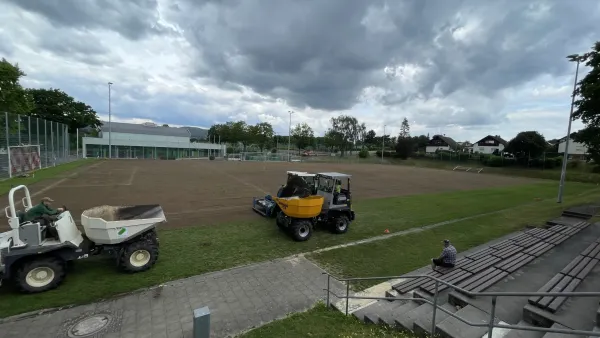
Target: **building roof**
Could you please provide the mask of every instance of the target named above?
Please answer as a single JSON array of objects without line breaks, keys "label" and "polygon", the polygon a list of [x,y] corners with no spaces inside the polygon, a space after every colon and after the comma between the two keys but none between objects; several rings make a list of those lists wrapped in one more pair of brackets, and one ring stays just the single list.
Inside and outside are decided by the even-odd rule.
[{"label": "building roof", "polygon": [[438,138],[442,140],[452,148],[456,148],[458,144],[457,143],[457,142],[450,137],[447,137],[443,135],[434,135],[431,139]]},{"label": "building roof", "polygon": [[477,143],[477,144],[485,139],[489,137],[495,140],[499,143],[505,146],[507,146],[508,142],[506,141],[498,135],[488,135],[475,143]]},{"label": "building roof", "polygon": [[198,139],[207,139],[208,135],[208,129],[196,127],[189,127],[185,126],[187,127],[181,127],[186,129],[190,132],[191,138]]},{"label": "building roof", "polygon": [[185,137],[189,138],[191,134],[189,130],[184,128],[158,126],[158,125],[151,123],[138,124],[114,122],[108,122],[102,121],[103,125],[101,126],[101,130],[106,131],[110,130],[115,133],[141,134],[146,135],[169,136]]}]

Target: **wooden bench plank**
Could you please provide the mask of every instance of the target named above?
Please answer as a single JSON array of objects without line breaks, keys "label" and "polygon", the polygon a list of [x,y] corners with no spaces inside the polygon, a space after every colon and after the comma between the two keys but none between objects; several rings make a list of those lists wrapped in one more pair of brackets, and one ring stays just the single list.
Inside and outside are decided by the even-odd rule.
[{"label": "wooden bench plank", "polygon": [[597,259],[593,259],[574,277],[583,280],[591,271],[597,264],[600,261]]},{"label": "wooden bench plank", "polygon": [[541,240],[541,239],[531,236],[529,238],[518,241],[514,243],[517,245],[525,248],[530,247],[542,241]]},{"label": "wooden bench plank", "polygon": [[541,239],[543,239],[547,238],[553,234],[553,232],[547,230],[542,228],[536,228],[526,231],[526,233],[527,233],[534,237]]},{"label": "wooden bench plank", "polygon": [[[555,299],[547,306],[547,310],[552,313],[555,313],[561,305],[565,302],[568,297],[555,297]],[[581,280],[576,278],[575,278],[561,291],[566,292],[573,292],[581,282]]]},{"label": "wooden bench plank", "polygon": [[548,238],[543,241],[556,245],[557,245],[563,242],[569,238],[569,236],[559,233],[555,233],[555,234]]},{"label": "wooden bench plank", "polygon": [[592,224],[588,222],[583,222],[575,226],[576,227],[580,229],[581,230],[585,229],[586,228],[590,225]]},{"label": "wooden bench plank", "polygon": [[[565,275],[564,275],[560,273],[556,275],[537,291],[538,292],[547,292],[553,288],[560,280],[564,278]],[[528,299],[528,302],[532,305],[536,305],[540,301],[542,297],[538,296],[533,296]]]},{"label": "wooden bench plank", "polygon": [[548,228],[549,231],[556,232],[560,232],[566,229],[567,227],[568,226],[558,224],[560,225],[554,225]]},{"label": "wooden bench plank", "polygon": [[511,245],[513,246],[506,247],[491,254],[494,256],[504,259],[505,259],[512,256],[517,253],[518,253],[524,249],[523,247],[515,245]]},{"label": "wooden bench plank", "polygon": [[495,249],[498,250],[502,249],[508,246],[514,245],[514,242],[510,240],[505,240],[501,242],[491,246],[490,247]]},{"label": "wooden bench plank", "polygon": [[573,259],[567,266],[566,266],[559,272],[566,275],[570,274],[568,273],[583,260],[584,256],[580,255],[579,255]]},{"label": "wooden bench plank", "polygon": [[595,242],[591,244],[581,252],[582,257],[583,256],[589,256],[591,252],[595,249],[596,249],[596,247],[600,246],[600,243],[597,243]]},{"label": "wooden bench plank", "polygon": [[397,291],[402,294],[406,293],[417,288],[422,284],[430,280],[423,277],[420,278],[417,278],[412,280],[403,282],[393,286],[393,289]]},{"label": "wooden bench plank", "polygon": [[[547,292],[560,292],[564,290],[574,278],[569,276],[564,276],[563,274],[564,277],[550,290]],[[542,299],[538,301],[537,306],[545,310],[548,306],[556,297],[552,296],[544,296],[546,297],[542,297]]]},{"label": "wooden bench plank", "polygon": [[525,250],[524,252],[530,255],[537,257],[539,257],[554,247],[554,245],[549,243],[543,242],[541,242]]},{"label": "wooden bench plank", "polygon": [[519,253],[506,260],[500,262],[495,265],[495,267],[506,272],[511,273],[515,271],[529,263],[536,258],[533,256],[522,253]]},{"label": "wooden bench plank", "polygon": [[580,229],[573,227],[568,227],[568,228],[562,231],[561,232],[561,233],[570,237],[571,236],[572,236],[580,231]]},{"label": "wooden bench plank", "polygon": [[576,277],[585,267],[592,259],[588,257],[583,257],[579,262],[579,263],[572,268],[566,275],[570,276],[571,277]]},{"label": "wooden bench plank", "polygon": [[471,258],[469,259],[476,260],[489,256],[491,253],[497,251],[493,248],[489,247],[468,255],[466,255],[466,258]]},{"label": "wooden bench plank", "polygon": [[514,242],[516,242],[520,241],[524,239],[530,238],[531,236],[525,233],[521,233],[521,234],[515,236],[508,239]]},{"label": "wooden bench plank", "polygon": [[457,286],[467,291],[475,292],[479,292],[487,288],[506,277],[508,273],[498,269],[491,267],[475,275],[474,275],[460,283]]},{"label": "wooden bench plank", "polygon": [[473,262],[462,267],[462,269],[463,269],[472,273],[477,273],[482,271],[491,266],[492,266],[501,260],[502,259],[495,257],[491,256],[487,256],[489,257],[483,259],[477,260]]},{"label": "wooden bench plank", "polygon": [[593,250],[592,251],[588,256],[594,258],[598,257],[600,254],[600,243],[598,243],[598,246]]},{"label": "wooden bench plank", "polygon": [[500,270],[496,270],[500,272],[496,274],[491,278],[489,278],[486,282],[482,283],[478,286],[471,290],[473,292],[481,292],[488,288],[494,284],[500,281],[510,274],[507,274],[509,273]]},{"label": "wooden bench plank", "polygon": [[[457,279],[461,280],[468,277],[461,277],[467,275],[472,275],[469,272],[459,268],[455,268],[452,272],[448,273],[438,278],[448,283],[455,283]],[[435,289],[436,280],[430,280],[422,284],[418,287],[431,293],[433,293]],[[439,291],[446,288],[446,286],[440,283],[438,290]]]}]

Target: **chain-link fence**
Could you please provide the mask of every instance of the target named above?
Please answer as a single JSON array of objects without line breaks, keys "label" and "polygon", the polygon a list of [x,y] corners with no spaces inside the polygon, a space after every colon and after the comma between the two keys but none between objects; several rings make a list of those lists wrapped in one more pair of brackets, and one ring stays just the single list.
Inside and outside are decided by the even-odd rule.
[{"label": "chain-link fence", "polygon": [[[28,158],[16,158],[14,155],[11,159],[11,154],[15,154],[15,149],[23,149],[28,148],[28,155],[32,152],[36,153],[36,158],[35,169],[41,168],[45,168],[76,160],[77,156],[71,153],[70,144],[70,139],[67,125],[33,117],[7,113],[0,114],[0,180],[9,178],[13,176],[15,172],[14,167],[23,164],[18,161],[31,161],[31,156]],[[22,150],[19,153],[24,154]]]}]

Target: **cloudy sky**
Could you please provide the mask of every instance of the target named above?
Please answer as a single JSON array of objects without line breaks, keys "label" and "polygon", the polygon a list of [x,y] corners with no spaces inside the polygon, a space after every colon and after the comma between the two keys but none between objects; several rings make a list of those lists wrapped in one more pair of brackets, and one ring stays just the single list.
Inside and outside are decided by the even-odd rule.
[{"label": "cloudy sky", "polygon": [[388,133],[397,134],[402,118],[407,117],[412,126],[412,134],[443,133],[456,139],[476,141],[488,134],[498,134],[507,139],[524,130],[539,130],[549,139],[565,136],[575,66],[564,58],[569,54],[587,52],[600,36],[600,2],[596,0],[493,0],[126,0],[0,0],[0,55],[20,65],[29,76],[22,82],[28,87],[57,87],[94,107],[104,120],[108,114],[108,81],[112,82],[112,113],[116,121],[152,121],[177,125],[208,126],[230,120],[263,121],[272,123],[279,134],[287,134],[289,111],[293,109],[292,123],[308,122],[320,136],[328,127],[330,117],[342,114],[353,115],[379,134],[386,124]]}]

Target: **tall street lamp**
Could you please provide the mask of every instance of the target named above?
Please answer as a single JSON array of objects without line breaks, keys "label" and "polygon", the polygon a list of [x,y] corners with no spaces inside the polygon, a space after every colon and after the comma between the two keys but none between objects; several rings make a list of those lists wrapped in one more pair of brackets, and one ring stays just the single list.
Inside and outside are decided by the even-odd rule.
[{"label": "tall street lamp", "polygon": [[385,144],[385,140],[386,126],[385,124],[383,130],[382,143],[382,147],[381,158],[383,164],[384,158]]},{"label": "tall street lamp", "polygon": [[557,203],[562,203],[564,189],[564,185],[566,176],[566,171],[568,159],[570,138],[571,133],[572,119],[574,107],[575,95],[576,87],[577,83],[579,66],[581,61],[583,61],[583,57],[577,54],[573,54],[566,57],[572,62],[576,62],[576,70],[573,89],[568,125],[567,134],[564,153],[563,158],[561,174],[559,186],[559,190],[557,199]]},{"label": "tall street lamp", "polygon": [[291,118],[294,113],[293,111],[288,111],[289,115],[289,120],[288,137],[288,162],[291,161],[291,157],[290,153],[291,149]]},{"label": "tall street lamp", "polygon": [[113,83],[112,82],[108,82],[108,102],[109,122],[109,159],[112,159],[112,143],[111,141],[112,137],[112,133],[111,114],[111,87]]}]

